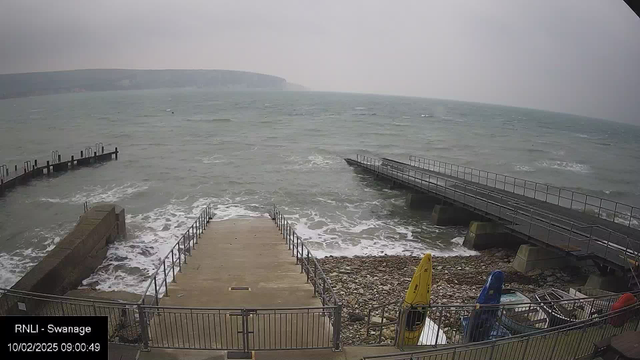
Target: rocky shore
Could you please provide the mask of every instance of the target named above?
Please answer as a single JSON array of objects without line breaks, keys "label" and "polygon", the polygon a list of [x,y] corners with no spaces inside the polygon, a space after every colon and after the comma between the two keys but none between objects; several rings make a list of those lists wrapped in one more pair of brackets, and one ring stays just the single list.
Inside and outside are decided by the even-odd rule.
[{"label": "rocky shore", "polygon": [[[398,311],[398,305],[404,297],[416,267],[422,258],[411,256],[375,256],[333,257],[318,259],[325,273],[329,277],[337,295],[343,301],[342,339],[345,345],[354,345],[378,343],[378,332],[374,335],[366,333],[367,313],[374,306],[386,303],[392,303],[385,312],[384,319],[380,318],[381,314],[376,312],[373,322],[394,322]],[[433,257],[432,304],[473,304],[485,282],[487,277],[492,270],[502,270],[505,274],[505,288],[516,288],[528,296],[543,288],[553,287],[566,290],[570,287],[583,286],[587,278],[589,269],[574,267],[533,272],[526,275],[515,271],[510,265],[516,254],[516,250],[498,249],[481,250],[479,255],[469,256]],[[393,338],[393,325],[382,329],[381,343],[391,343]]]}]

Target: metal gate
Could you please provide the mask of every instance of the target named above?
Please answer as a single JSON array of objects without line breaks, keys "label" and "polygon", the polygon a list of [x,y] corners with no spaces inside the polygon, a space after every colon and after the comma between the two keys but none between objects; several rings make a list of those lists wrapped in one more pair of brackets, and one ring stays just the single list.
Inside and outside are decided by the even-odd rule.
[{"label": "metal gate", "polygon": [[340,317],[341,306],[274,308],[197,308],[150,306],[141,306],[143,319],[142,343],[145,348],[205,349],[210,350],[225,350],[249,353],[254,350],[320,349],[324,348],[339,349]]}]

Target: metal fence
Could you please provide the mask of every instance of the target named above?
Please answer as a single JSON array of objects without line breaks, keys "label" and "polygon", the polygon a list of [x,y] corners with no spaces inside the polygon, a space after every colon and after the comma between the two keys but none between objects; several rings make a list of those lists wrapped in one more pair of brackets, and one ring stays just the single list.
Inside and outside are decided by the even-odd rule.
[{"label": "metal fence", "polygon": [[[383,328],[395,328],[395,346],[404,347],[405,331],[412,327],[407,325],[408,320],[420,319],[419,324],[424,324],[424,329],[421,334],[421,338],[417,345],[437,347],[447,345],[458,344],[505,337],[547,329],[595,317],[609,312],[612,306],[622,294],[605,295],[564,300],[550,300],[521,303],[505,303],[490,306],[469,304],[416,306],[403,308],[400,300],[371,307],[368,312],[366,330],[367,336],[371,336],[381,344]],[[400,321],[385,321],[385,314],[389,314]],[[640,292],[636,291],[632,295],[639,296]],[[505,298],[509,290],[505,288]]]},{"label": "metal fence", "polygon": [[555,328],[526,333],[514,336],[483,341],[410,352],[375,356],[365,356],[364,359],[412,360],[487,359],[510,359],[535,360],[540,359],[567,360],[581,358],[594,353],[597,349],[595,343],[627,331],[634,331],[638,329],[640,304],[631,306],[584,320],[562,325]]},{"label": "metal fence", "polygon": [[502,174],[492,172],[416,156],[409,156],[410,165],[488,186],[561,206],[567,208],[582,211],[629,227],[640,228],[640,208],[631,205],[568,189]]},{"label": "metal fence", "polygon": [[230,350],[245,352],[253,350],[272,350],[340,348],[334,345],[339,338],[332,324],[332,319],[336,319],[337,306],[274,308],[192,308],[143,306],[144,315],[148,322],[148,347],[165,348]]},{"label": "metal fence", "polygon": [[255,350],[316,349],[323,348],[340,350],[340,339],[342,307],[334,293],[330,282],[307,247],[275,206],[273,213],[277,225],[301,268],[301,273],[305,273],[308,281],[314,286],[314,295],[320,298],[323,305],[314,307],[260,308],[218,308],[159,306],[159,300],[169,292],[168,284],[176,281],[175,275],[198,244],[198,238],[214,215],[208,205],[200,213],[193,224],[165,256],[152,276],[140,300],[136,303],[75,298],[5,289],[0,289],[0,315],[74,315],[107,316],[109,320],[109,342],[136,345],[143,349],[156,348],[209,349],[247,352]]},{"label": "metal fence", "polygon": [[424,172],[408,167],[396,165],[390,162],[361,155],[358,155],[356,160],[359,166],[411,188],[432,194],[456,205],[501,222],[508,231],[564,250],[577,256],[594,256],[623,268],[627,268],[629,258],[637,261],[640,254],[640,242],[620,233],[598,226],[577,223],[569,219],[536,209],[521,203],[515,202],[508,196],[462,182]]},{"label": "metal fence", "polygon": [[274,205],[271,215],[276,225],[280,231],[293,257],[295,256],[296,260],[296,265],[300,265],[300,272],[305,274],[308,282],[313,285],[314,292],[314,296],[319,297],[323,305],[335,308],[334,314],[329,314],[334,336],[333,343],[336,350],[340,349],[340,339],[341,325],[342,305],[339,301],[334,291],[330,280],[325,274],[315,257],[299,235],[295,231],[282,212]]},{"label": "metal fence", "polygon": [[211,208],[208,204],[200,213],[193,224],[186,231],[173,246],[160,262],[159,266],[153,274],[140,300],[141,305],[145,305],[147,296],[151,295],[156,306],[159,305],[159,299],[163,296],[168,294],[168,282],[176,282],[175,274],[182,271],[182,263],[186,264],[193,249],[195,249],[199,238],[206,228],[207,225],[214,215]]}]

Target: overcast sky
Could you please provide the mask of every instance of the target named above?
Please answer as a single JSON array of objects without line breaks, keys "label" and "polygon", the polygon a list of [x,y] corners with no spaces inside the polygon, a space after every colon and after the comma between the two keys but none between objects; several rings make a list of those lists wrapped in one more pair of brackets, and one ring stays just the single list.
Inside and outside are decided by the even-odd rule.
[{"label": "overcast sky", "polygon": [[253,71],[280,76],[315,90],[359,92],[406,95],[493,103],[553,110],[640,124],[640,20],[622,0],[424,0],[412,1],[290,0],[223,1],[209,0],[0,0],[0,73],[8,73],[86,68],[193,69],[231,69]]}]

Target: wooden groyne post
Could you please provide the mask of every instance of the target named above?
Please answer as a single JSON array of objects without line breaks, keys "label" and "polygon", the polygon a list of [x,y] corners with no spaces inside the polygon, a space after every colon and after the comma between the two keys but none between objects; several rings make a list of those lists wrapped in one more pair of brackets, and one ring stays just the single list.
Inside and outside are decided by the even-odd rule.
[{"label": "wooden groyne post", "polygon": [[114,159],[118,159],[119,150],[116,146],[113,151],[106,152],[102,143],[97,143],[95,149],[89,146],[80,152],[80,157],[76,159],[72,154],[70,160],[62,161],[62,156],[59,152],[55,150],[51,152],[52,155],[51,160],[46,160],[46,165],[38,166],[38,160],[30,161],[25,161],[23,164],[22,174],[18,170],[18,165],[15,165],[13,173],[11,173],[8,166],[4,165],[0,165],[0,196],[3,196],[8,190],[24,184],[34,178],[46,175],[50,175],[55,172],[61,172]]}]

